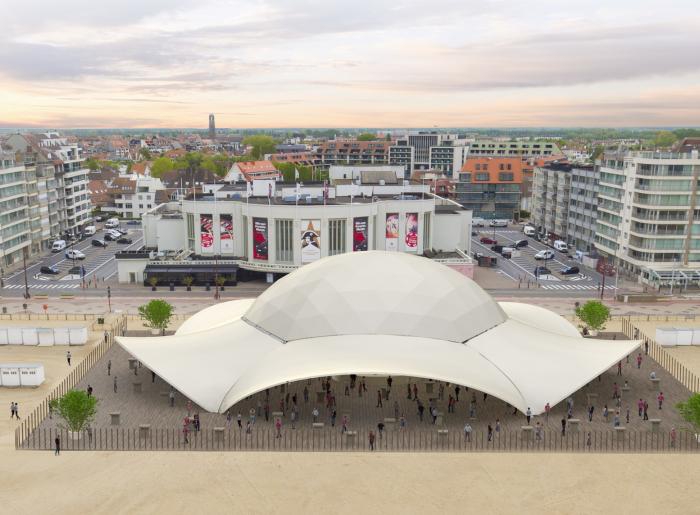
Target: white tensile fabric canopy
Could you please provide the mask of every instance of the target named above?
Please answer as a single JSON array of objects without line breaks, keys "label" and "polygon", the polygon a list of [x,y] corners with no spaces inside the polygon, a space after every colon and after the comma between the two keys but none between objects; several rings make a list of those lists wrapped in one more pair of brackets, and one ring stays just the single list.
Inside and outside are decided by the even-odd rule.
[{"label": "white tensile fabric canopy", "polygon": [[544,308],[520,303],[498,303],[471,280],[449,268],[422,257],[395,252],[370,251],[347,254],[321,259],[279,280],[257,299],[229,301],[204,309],[186,321],[172,337],[117,337],[118,343],[166,381],[208,411],[223,412],[245,397],[276,385],[318,377],[346,375],[391,375],[440,380],[475,388],[507,402],[524,412],[530,408],[534,414],[541,413],[548,402],[552,407],[632,352],[640,343],[636,341],[583,339],[571,323]]}]

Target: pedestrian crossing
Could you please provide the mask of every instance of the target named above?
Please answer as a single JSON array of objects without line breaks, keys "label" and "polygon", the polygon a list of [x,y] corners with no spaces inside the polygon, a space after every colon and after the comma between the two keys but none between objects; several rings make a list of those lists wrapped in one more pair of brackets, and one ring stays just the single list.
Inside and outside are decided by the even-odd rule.
[{"label": "pedestrian crossing", "polygon": [[[542,285],[540,289],[551,290],[599,290],[599,286],[594,284],[553,284],[551,285]],[[615,289],[615,286],[610,285],[606,285],[605,288],[607,290],[611,290]]]},{"label": "pedestrian crossing", "polygon": [[[28,286],[30,290],[33,289],[76,289],[80,288],[80,284],[29,284]],[[4,289],[23,289],[25,288],[24,284],[12,284],[4,286]]]}]

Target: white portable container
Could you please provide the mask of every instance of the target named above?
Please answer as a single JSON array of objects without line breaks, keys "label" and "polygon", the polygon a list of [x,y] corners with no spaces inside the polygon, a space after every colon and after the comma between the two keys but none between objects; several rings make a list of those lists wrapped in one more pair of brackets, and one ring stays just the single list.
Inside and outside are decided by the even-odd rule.
[{"label": "white portable container", "polygon": [[36,328],[22,328],[22,344],[25,345],[35,346],[39,344],[38,336]]},{"label": "white portable container", "polygon": [[3,387],[16,387],[20,386],[20,379],[19,368],[15,365],[8,364],[6,365],[0,365],[0,375]]}]

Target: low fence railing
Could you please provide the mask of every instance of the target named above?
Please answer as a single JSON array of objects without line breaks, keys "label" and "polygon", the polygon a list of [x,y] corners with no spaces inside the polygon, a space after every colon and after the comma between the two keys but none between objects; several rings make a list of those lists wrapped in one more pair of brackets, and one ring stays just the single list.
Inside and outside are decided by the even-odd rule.
[{"label": "low fence railing", "polygon": [[126,329],[126,320],[124,315],[112,320],[111,324],[103,326],[105,333],[105,338],[88,353],[75,367],[48,395],[38,406],[27,415],[15,432],[15,447],[19,448],[20,444],[27,439],[29,435],[36,431],[40,424],[49,414],[49,405],[52,400],[63,395],[75,386],[110,348],[116,335],[121,335]]},{"label": "low fence railing", "polygon": [[500,431],[489,438],[487,431],[473,431],[469,439],[460,431],[451,432],[400,430],[385,430],[380,439],[375,431],[374,449],[370,447],[369,431],[358,431],[343,433],[337,428],[311,429],[307,428],[285,429],[278,434],[275,429],[255,429],[249,432],[237,429],[204,429],[185,436],[182,431],[174,428],[165,429],[110,427],[87,430],[75,435],[64,429],[42,428],[34,429],[18,444],[17,448],[31,450],[53,450],[58,436],[61,450],[78,451],[275,451],[299,452],[348,451],[417,452],[613,452],[617,453],[698,452],[700,448],[697,435],[686,431],[677,432],[627,431],[620,433],[613,430],[570,433],[566,435],[554,430],[543,430],[538,438],[532,431],[527,437],[518,431]]},{"label": "low fence railing", "polygon": [[634,325],[633,320],[626,318],[622,318],[622,325],[623,333],[631,339],[637,339],[642,341],[642,348],[648,349],[648,354],[656,361],[676,379],[693,393],[700,392],[700,378],[669,353],[651,337],[646,334]]},{"label": "low fence railing", "polygon": [[106,318],[108,315],[100,314],[77,314],[55,313],[43,313],[17,312],[19,313],[5,314],[0,314],[0,321],[4,320],[13,321],[91,321],[96,322],[98,318]]}]

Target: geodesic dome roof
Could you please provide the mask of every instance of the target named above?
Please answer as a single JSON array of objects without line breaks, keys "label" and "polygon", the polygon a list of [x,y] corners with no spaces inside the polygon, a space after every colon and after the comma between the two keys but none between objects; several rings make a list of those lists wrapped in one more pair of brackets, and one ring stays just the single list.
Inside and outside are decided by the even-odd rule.
[{"label": "geodesic dome roof", "polygon": [[463,342],[505,321],[507,317],[497,303],[472,280],[445,266],[425,258],[396,252],[371,251],[345,254],[329,259],[323,259],[304,267],[280,280],[258,297],[242,318],[283,341],[338,335],[391,335],[424,337]]},{"label": "geodesic dome roof", "polygon": [[555,405],[636,349],[638,341],[584,339],[569,321],[542,307],[519,303],[497,303],[473,281],[443,265],[422,257],[378,251],[353,253],[326,258],[306,266],[274,284],[256,300],[246,299],[220,303],[204,309],[187,320],[172,337],[117,337],[118,343],[152,370],[206,410],[222,412],[249,395],[280,384],[319,377],[347,375],[389,375],[441,380],[474,388],[504,400],[524,412],[530,407],[534,414],[542,412],[546,403]]}]

